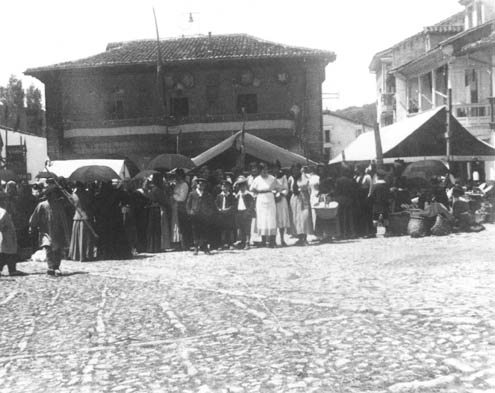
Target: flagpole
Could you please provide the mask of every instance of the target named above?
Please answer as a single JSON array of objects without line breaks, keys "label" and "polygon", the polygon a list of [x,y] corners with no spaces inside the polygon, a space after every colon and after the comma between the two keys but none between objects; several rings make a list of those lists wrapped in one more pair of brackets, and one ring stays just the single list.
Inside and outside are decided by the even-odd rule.
[{"label": "flagpole", "polygon": [[[156,14],[154,7],[152,7],[154,19],[156,33],[157,43],[157,77],[156,81],[159,105],[158,112],[158,116],[163,118],[164,122],[166,122],[166,106],[164,86],[162,72],[163,66],[161,52],[159,31],[158,26]],[[169,125],[165,124],[166,130],[166,136],[168,137],[168,126]],[[168,144],[168,138],[167,142]]]},{"label": "flagpole", "polygon": [[241,132],[241,147],[240,164],[241,170],[245,170],[245,125],[246,111],[244,107],[242,107],[242,114],[243,118]]}]

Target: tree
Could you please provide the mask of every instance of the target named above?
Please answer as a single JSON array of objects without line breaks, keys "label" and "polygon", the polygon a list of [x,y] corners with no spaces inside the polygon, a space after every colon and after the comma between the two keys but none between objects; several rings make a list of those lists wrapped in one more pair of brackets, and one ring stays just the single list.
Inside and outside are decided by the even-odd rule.
[{"label": "tree", "polygon": [[32,132],[39,135],[42,134],[43,123],[44,113],[42,105],[42,98],[41,91],[33,85],[31,84],[26,91],[26,104],[27,126],[28,131]]},{"label": "tree", "polygon": [[7,86],[0,89],[0,100],[3,105],[3,111],[2,116],[4,125],[15,129],[19,129],[21,117],[24,109],[24,99],[25,95],[22,84],[22,81],[14,75],[11,75]]}]

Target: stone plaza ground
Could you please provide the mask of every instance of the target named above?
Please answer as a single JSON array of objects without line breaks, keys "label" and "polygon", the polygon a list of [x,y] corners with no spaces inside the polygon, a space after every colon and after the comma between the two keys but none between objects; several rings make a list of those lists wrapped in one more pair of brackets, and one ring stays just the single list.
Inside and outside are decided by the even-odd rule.
[{"label": "stone plaza ground", "polygon": [[129,261],[103,261],[92,263],[63,262],[64,277],[58,278],[46,276],[44,263],[35,262],[22,263],[18,267],[30,275],[10,278],[4,274],[0,279],[0,392],[299,392],[495,392],[495,226],[489,224],[486,231],[476,234],[458,234],[440,238],[412,239],[408,237],[343,241],[332,244],[243,251],[223,251],[195,257],[190,253],[168,253],[144,256]]}]

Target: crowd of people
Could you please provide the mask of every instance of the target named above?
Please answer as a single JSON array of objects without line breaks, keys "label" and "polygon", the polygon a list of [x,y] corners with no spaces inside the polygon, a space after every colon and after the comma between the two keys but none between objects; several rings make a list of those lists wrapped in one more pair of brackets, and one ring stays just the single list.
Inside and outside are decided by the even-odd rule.
[{"label": "crowd of people", "polygon": [[[340,168],[320,166],[313,167],[296,164],[285,170],[279,164],[251,163],[248,171],[234,173],[218,169],[211,171],[206,165],[187,174],[182,168],[166,173],[155,172],[146,178],[102,182],[72,183],[62,178],[47,178],[33,185],[7,182],[0,191],[0,272],[6,264],[11,275],[23,274],[15,268],[22,249],[40,250],[48,265],[48,275],[61,275],[60,264],[63,258],[79,261],[90,261],[98,259],[128,259],[139,253],[154,253],[178,250],[210,253],[212,249],[248,249],[254,246],[274,247],[287,245],[287,236],[296,237],[296,245],[308,245],[308,235],[321,242],[344,239],[376,237],[378,225],[384,225],[387,234],[390,214],[415,209],[427,217],[442,214],[462,231],[474,228],[473,208],[463,196],[465,189],[450,176],[430,179],[429,184],[412,182],[401,176],[402,169],[393,167],[390,171],[378,170],[375,165],[353,167],[344,163]],[[324,215],[322,211],[336,213]]]}]

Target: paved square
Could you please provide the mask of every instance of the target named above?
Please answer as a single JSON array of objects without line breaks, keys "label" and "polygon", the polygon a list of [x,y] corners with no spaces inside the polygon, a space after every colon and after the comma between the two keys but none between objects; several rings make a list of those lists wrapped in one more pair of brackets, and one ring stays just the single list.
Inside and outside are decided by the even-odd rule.
[{"label": "paved square", "polygon": [[412,239],[408,237],[360,240],[324,245],[243,251],[226,251],[194,257],[189,253],[167,253],[124,261],[105,261],[93,263],[63,262],[64,278],[45,276],[45,264],[32,262],[20,264],[20,269],[32,274],[25,277],[0,277],[0,392],[387,392],[427,391],[444,392],[495,392],[495,227],[490,225],[480,234],[459,234],[441,238]]}]

